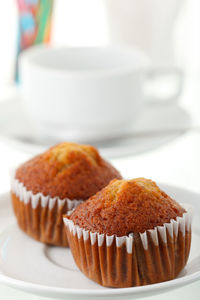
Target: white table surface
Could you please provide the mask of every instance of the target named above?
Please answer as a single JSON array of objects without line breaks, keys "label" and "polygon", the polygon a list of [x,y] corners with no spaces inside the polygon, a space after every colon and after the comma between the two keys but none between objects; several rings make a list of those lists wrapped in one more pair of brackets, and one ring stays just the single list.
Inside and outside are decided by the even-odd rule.
[{"label": "white table surface", "polygon": [[[121,171],[123,176],[132,178],[141,176],[143,177],[150,178],[158,182],[163,182],[169,184],[175,185],[195,191],[200,193],[200,90],[200,85],[196,84],[199,78],[198,73],[193,79],[188,80],[180,103],[190,111],[193,120],[193,128],[172,142],[153,151],[132,157],[121,158],[110,161]],[[29,158],[29,155],[18,150],[13,149],[0,140],[0,194],[9,191],[9,168]],[[159,300],[157,299],[185,300],[190,298],[194,300],[200,299],[200,280],[190,285],[159,296],[151,297],[144,299]],[[34,300],[41,300],[45,298],[25,293],[5,286],[0,284],[0,299],[5,300],[23,300],[27,299]]]}]

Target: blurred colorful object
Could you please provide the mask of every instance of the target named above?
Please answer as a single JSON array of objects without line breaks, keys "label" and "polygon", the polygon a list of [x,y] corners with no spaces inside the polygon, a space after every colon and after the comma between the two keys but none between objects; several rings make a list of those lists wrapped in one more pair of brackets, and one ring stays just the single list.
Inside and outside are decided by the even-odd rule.
[{"label": "blurred colorful object", "polygon": [[15,78],[17,82],[19,78],[18,69],[18,57],[21,51],[33,45],[44,43],[48,43],[50,39],[51,20],[52,15],[53,1],[55,0],[17,0],[18,9],[19,13],[19,27],[17,47],[16,70]]}]

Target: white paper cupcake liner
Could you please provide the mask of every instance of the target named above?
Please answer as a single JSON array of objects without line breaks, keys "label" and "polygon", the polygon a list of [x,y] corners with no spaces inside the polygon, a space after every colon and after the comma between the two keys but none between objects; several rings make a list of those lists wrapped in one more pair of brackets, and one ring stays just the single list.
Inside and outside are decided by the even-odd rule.
[{"label": "white paper cupcake liner", "polygon": [[[119,237],[115,235],[110,236],[106,234],[101,234],[97,232],[91,232],[74,224],[73,221],[65,217],[63,218],[65,225],[70,246],[76,262],[79,268],[90,278],[105,286],[118,287],[122,287],[147,284],[157,282],[158,276],[153,273],[161,271],[161,281],[168,280],[176,276],[184,266],[187,260],[189,254],[191,235],[192,207],[183,203],[182,205],[186,211],[182,216],[172,220],[168,223],[163,224],[163,226],[158,226],[153,229],[148,230],[143,233],[132,233],[127,236]],[[135,270],[135,278],[130,279],[130,269],[123,266],[123,261],[121,261],[121,268],[114,258],[112,260],[108,255],[110,248],[113,248],[112,252],[119,256],[119,249],[122,251],[121,256],[125,257],[126,264],[131,259],[132,268]],[[97,263],[100,269],[98,279],[96,276],[93,260],[101,261],[100,253],[104,250],[105,265],[110,265],[110,270],[114,270],[115,275],[112,279],[108,270],[104,270],[101,263]],[[92,263],[83,261],[95,254],[97,258],[91,259]],[[184,255],[177,258],[178,251]],[[120,272],[125,273],[124,278],[120,277]],[[135,265],[132,263],[136,258]],[[144,273],[151,275],[140,275]],[[180,251],[181,247],[185,249]],[[164,256],[166,261],[162,260]],[[91,248],[91,250],[84,250]],[[145,259],[146,264],[143,263]],[[157,270],[153,267],[156,266]],[[157,254],[155,256],[155,250]],[[140,269],[140,263],[142,266]]]},{"label": "white paper cupcake liner", "polygon": [[44,207],[48,206],[49,209],[52,209],[56,202],[59,207],[64,205],[66,201],[67,202],[68,210],[71,210],[79,205],[84,200],[80,200],[74,199],[72,200],[68,198],[62,199],[58,197],[54,197],[46,196],[41,193],[33,194],[33,192],[26,189],[26,188],[23,183],[22,183],[17,179],[12,177],[11,182],[11,189],[14,194],[25,204],[31,203],[33,209],[37,208],[40,199],[41,203],[41,206]]},{"label": "white paper cupcake liner", "polygon": [[11,188],[13,208],[19,224],[20,228],[29,235],[38,240],[49,244],[63,246],[68,246],[67,238],[64,232],[64,223],[63,225],[62,215],[73,209],[79,205],[84,200],[80,200],[74,199],[72,200],[67,198],[61,199],[58,197],[54,197],[46,196],[41,193],[33,194],[33,192],[28,190],[19,180],[15,178],[15,175],[12,171],[11,178]]}]

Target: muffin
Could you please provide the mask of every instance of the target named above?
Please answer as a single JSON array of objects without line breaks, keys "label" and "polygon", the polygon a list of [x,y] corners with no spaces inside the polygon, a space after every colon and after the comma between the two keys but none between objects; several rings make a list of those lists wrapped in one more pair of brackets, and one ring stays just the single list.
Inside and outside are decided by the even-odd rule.
[{"label": "muffin", "polygon": [[120,173],[110,164],[103,159],[95,148],[91,146],[65,142],[57,145],[51,148],[47,151],[22,164],[16,171],[11,181],[11,192],[13,208],[20,228],[30,236],[42,242],[53,245],[66,246],[68,245],[66,236],[64,232],[64,227],[62,217],[63,214],[75,207],[81,202],[87,199],[108,184],[113,178],[121,178]]},{"label": "muffin", "polygon": [[181,205],[171,198],[157,186],[155,182],[142,178],[128,180],[113,180],[103,189],[89,199],[63,218],[70,247],[75,261],[80,270],[89,278],[104,286],[111,287],[127,287],[138,286],[160,282],[172,279],[178,275],[185,265],[187,261],[190,249],[191,237],[191,209],[186,205]]}]

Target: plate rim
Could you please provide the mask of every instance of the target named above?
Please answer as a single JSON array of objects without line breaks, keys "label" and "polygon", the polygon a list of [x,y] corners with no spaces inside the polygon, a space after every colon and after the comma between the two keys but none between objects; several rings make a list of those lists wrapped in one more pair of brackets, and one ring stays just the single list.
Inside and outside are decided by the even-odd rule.
[{"label": "plate rim", "polygon": [[111,295],[115,296],[118,295],[122,296],[133,295],[137,294],[142,290],[146,293],[152,290],[163,290],[169,286],[173,288],[177,288],[183,285],[189,284],[200,279],[200,271],[199,271],[189,275],[187,277],[183,277],[170,280],[158,283],[141,286],[132,287],[124,288],[116,288],[98,289],[74,289],[58,287],[51,287],[43,285],[20,280],[7,276],[0,273],[0,282],[19,289],[29,291],[34,289],[36,291],[40,291],[59,294],[64,295],[68,294],[69,295],[80,296],[78,295],[86,296],[90,295],[91,296],[99,295],[104,296]]},{"label": "plate rim", "polygon": [[[46,292],[59,295],[69,295],[80,296],[78,295],[87,296],[94,296],[98,295],[105,296],[115,295],[123,296],[134,295],[139,294],[142,289],[143,294],[147,293],[153,290],[165,290],[167,287],[176,288],[187,285],[200,279],[200,271],[199,271],[184,277],[178,278],[160,283],[152,284],[141,286],[125,288],[108,288],[104,290],[98,289],[75,289],[56,287],[51,287],[39,284],[32,283],[17,279],[4,275],[0,273],[0,282],[8,285],[9,286],[14,287],[18,289],[27,291],[31,292],[33,290],[36,292]],[[47,293],[42,293],[45,294]]]}]

